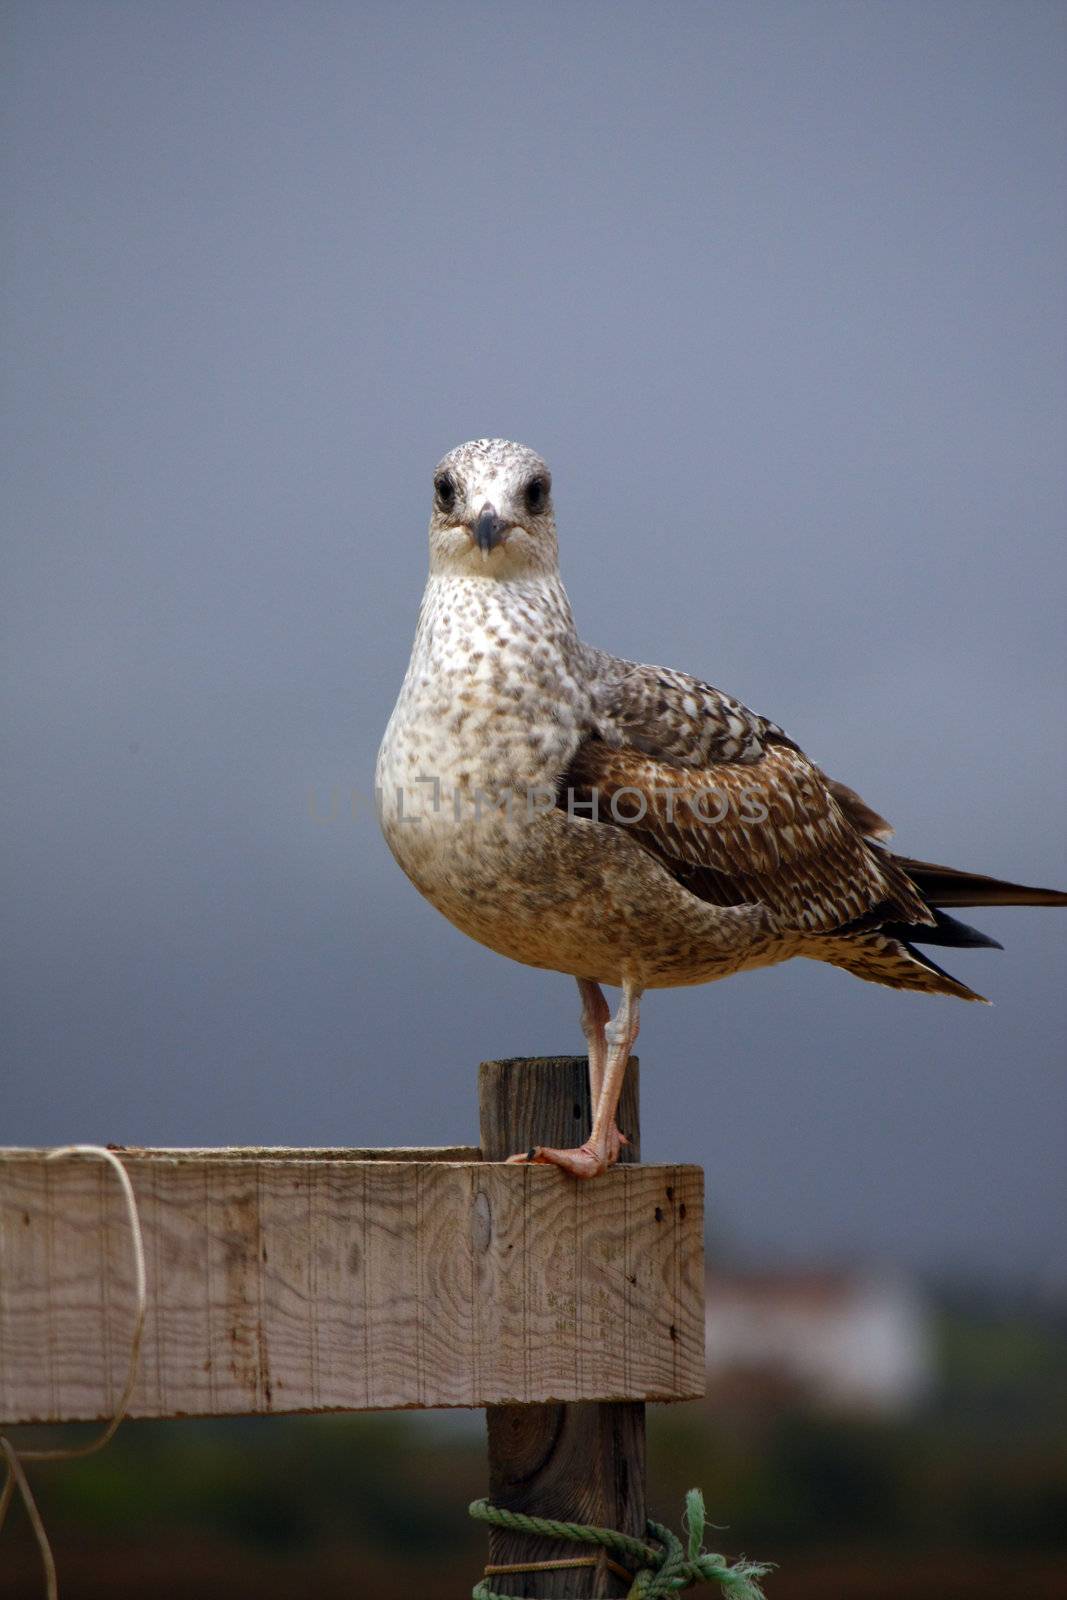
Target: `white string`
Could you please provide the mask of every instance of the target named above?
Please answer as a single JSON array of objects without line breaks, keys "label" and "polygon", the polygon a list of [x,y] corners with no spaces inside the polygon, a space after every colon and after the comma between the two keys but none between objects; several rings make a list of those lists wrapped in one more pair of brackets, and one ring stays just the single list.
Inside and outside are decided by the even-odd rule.
[{"label": "white string", "polygon": [[24,1504],[39,1547],[44,1571],[47,1600],[57,1600],[58,1592],[54,1559],[45,1527],[22,1466],[23,1461],[57,1461],[83,1458],[105,1448],[125,1417],[137,1378],[143,1334],[147,1311],[147,1284],[143,1237],[136,1199],[127,1170],[114,1152],[104,1147],[90,1144],[75,1144],[56,1148],[48,1152],[47,1159],[53,1160],[71,1156],[83,1156],[103,1160],[113,1168],[122,1189],[133,1249],[136,1309],[125,1385],[110,1419],[99,1436],[86,1445],[69,1448],[23,1450],[19,1453],[6,1437],[0,1436],[0,1451],[7,1462],[8,1470],[0,1495],[0,1531],[17,1487]]},{"label": "white string", "polygon": [[44,1570],[47,1600],[58,1600],[58,1590],[55,1563],[45,1527],[20,1460],[13,1446],[6,1437],[0,1436],[0,1450],[8,1464],[8,1472],[3,1490],[0,1494],[0,1529],[17,1486],[37,1541]]}]

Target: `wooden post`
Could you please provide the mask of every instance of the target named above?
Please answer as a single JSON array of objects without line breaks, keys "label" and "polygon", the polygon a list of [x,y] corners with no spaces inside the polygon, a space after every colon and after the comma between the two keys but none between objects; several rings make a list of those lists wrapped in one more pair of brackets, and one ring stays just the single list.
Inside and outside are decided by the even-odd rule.
[{"label": "wooden post", "polygon": [[[642,1401],[487,1406],[490,1498],[494,1504],[530,1514],[609,1527],[639,1537],[645,1531],[645,1409]],[[586,1058],[565,1057],[484,1062],[479,1073],[482,1159],[495,1162],[536,1143],[560,1147],[580,1145],[590,1132],[591,1115]],[[542,1600],[624,1596],[630,1585],[610,1570],[602,1553],[595,1567],[494,1576],[490,1585],[499,1592]],[[544,1561],[592,1555],[594,1548],[492,1529],[489,1536],[489,1562],[495,1564]],[[638,1062],[630,1058],[617,1123],[632,1141],[620,1159],[628,1163],[639,1160]],[[578,1182],[559,1173],[560,1184]]]}]

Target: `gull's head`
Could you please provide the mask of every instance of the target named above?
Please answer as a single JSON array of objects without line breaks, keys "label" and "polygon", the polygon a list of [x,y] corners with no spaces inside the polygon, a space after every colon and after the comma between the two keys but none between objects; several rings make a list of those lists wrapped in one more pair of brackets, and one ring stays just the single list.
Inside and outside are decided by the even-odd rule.
[{"label": "gull's head", "polygon": [[430,536],[431,571],[499,579],[559,570],[550,474],[545,462],[530,448],[512,441],[483,439],[462,444],[448,453],[434,471]]}]

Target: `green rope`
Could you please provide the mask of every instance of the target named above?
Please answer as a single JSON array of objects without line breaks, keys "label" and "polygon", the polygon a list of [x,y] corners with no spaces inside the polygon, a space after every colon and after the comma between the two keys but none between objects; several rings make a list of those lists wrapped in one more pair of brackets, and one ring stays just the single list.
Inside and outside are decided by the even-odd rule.
[{"label": "green rope", "polygon": [[[695,1488],[687,1493],[685,1522],[688,1532],[688,1548],[665,1526],[649,1519],[646,1532],[653,1545],[609,1529],[525,1515],[493,1506],[485,1499],[475,1500],[469,1507],[470,1516],[495,1527],[599,1546],[637,1567],[628,1600],[656,1600],[677,1594],[692,1584],[706,1582],[717,1583],[727,1600],[764,1600],[759,1580],[772,1568],[742,1559],[730,1566],[722,1556],[702,1551],[706,1512],[701,1491]],[[511,1600],[493,1590],[484,1579],[472,1590],[472,1600]]]}]

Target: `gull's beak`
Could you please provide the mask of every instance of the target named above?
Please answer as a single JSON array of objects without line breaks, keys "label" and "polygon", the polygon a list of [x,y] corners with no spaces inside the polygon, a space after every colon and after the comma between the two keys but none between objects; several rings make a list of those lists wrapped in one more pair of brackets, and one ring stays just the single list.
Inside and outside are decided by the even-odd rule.
[{"label": "gull's beak", "polygon": [[483,555],[488,555],[502,540],[510,525],[498,513],[488,502],[481,510],[473,529],[475,540]]}]

